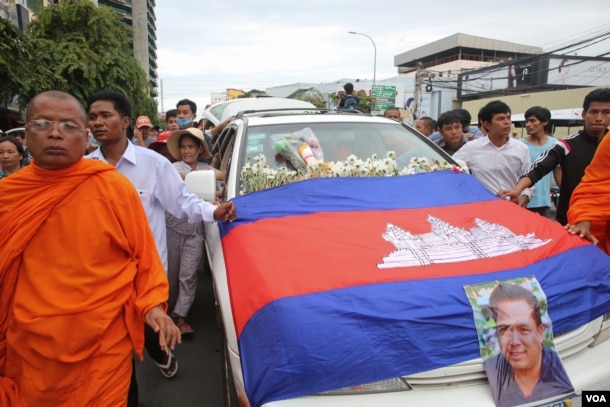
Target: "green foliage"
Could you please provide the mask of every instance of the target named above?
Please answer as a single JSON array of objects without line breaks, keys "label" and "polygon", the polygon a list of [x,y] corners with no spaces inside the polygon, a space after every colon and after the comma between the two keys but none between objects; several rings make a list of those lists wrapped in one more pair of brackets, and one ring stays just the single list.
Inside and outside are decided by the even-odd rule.
[{"label": "green foliage", "polygon": [[[0,18],[0,85],[0,106],[6,106],[15,96],[19,95],[26,86],[30,86],[38,81],[38,77],[32,73],[39,70],[44,70],[45,66],[39,67],[34,63],[32,49],[32,45],[28,37],[7,20]],[[38,83],[39,86],[44,86],[44,83]]]},{"label": "green foliage", "polygon": [[358,110],[360,110],[365,113],[370,113],[373,109],[374,99],[366,94],[366,92],[362,91],[358,91],[360,92],[357,92],[358,97],[360,97],[360,102],[358,108]]},{"label": "green foliage", "polygon": [[[143,114],[156,118],[156,103],[151,96],[152,88],[143,69],[131,54],[129,43],[130,31],[122,22],[119,14],[107,7],[98,7],[88,0],[64,1],[45,7],[36,15],[36,19],[28,25],[23,42],[30,46],[20,53],[25,72],[17,71],[19,87],[17,92],[20,96],[20,104],[22,108],[34,95],[44,90],[53,89],[65,91],[75,96],[85,105],[88,96],[100,90],[115,90],[123,92],[132,102],[135,115]],[[13,58],[10,63],[11,69],[18,67]],[[0,59],[0,75],[2,75],[2,59]],[[4,101],[4,95],[0,92],[0,101]],[[8,43],[1,37],[1,44]]]},{"label": "green foliage", "polygon": [[325,104],[321,93],[317,88],[312,87],[306,91],[296,97],[296,99],[309,102],[316,106],[318,108],[324,108]]},{"label": "green foliage", "polygon": [[238,98],[250,98],[255,97],[259,95],[265,95],[265,91],[262,91],[257,89],[253,89],[251,90],[246,92],[238,96]]}]

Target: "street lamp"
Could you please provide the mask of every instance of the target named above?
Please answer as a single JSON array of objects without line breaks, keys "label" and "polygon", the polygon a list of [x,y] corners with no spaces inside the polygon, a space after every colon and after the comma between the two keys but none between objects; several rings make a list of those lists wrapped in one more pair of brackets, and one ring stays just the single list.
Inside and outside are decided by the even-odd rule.
[{"label": "street lamp", "polygon": [[376,79],[376,47],[375,43],[371,37],[366,34],[350,31],[349,34],[361,35],[366,37],[372,42],[374,49],[374,68],[373,85],[375,85]]}]

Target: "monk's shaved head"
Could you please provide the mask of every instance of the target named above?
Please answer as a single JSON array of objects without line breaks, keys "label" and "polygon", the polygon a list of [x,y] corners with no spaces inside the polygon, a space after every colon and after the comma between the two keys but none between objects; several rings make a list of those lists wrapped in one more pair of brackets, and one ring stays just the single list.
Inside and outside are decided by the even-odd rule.
[{"label": "monk's shaved head", "polygon": [[81,112],[81,118],[83,123],[87,123],[87,116],[86,112],[84,108],[78,99],[71,95],[65,92],[56,90],[47,90],[49,91],[44,91],[38,94],[30,100],[27,106],[26,119],[29,122],[31,118],[31,113],[32,109],[39,100],[44,97],[49,97],[58,100],[71,100],[75,102],[79,107]]}]

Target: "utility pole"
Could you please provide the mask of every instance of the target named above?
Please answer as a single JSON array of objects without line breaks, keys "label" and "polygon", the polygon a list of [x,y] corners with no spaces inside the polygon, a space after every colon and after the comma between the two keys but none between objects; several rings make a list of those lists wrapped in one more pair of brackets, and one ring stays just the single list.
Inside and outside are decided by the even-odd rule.
[{"label": "utility pole", "polygon": [[367,34],[350,31],[349,34],[361,35],[366,37],[370,40],[373,45],[374,49],[374,66],[373,81],[373,85],[377,84],[376,83],[376,45],[373,39],[368,35]]},{"label": "utility pole", "polygon": [[161,113],[165,114],[164,105],[163,86],[163,79],[160,79],[160,101]]},{"label": "utility pole", "polygon": [[423,66],[421,62],[416,62],[417,69],[415,78],[415,82],[414,101],[412,114],[413,122],[419,118],[420,104],[420,98],[423,72]]}]

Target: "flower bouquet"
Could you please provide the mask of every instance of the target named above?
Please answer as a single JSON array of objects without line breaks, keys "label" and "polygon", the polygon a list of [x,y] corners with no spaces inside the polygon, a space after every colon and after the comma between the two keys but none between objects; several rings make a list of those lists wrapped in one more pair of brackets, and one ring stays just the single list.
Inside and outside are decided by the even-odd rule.
[{"label": "flower bouquet", "polygon": [[295,132],[287,134],[275,134],[270,137],[271,144],[275,151],[288,161],[294,169],[302,171],[306,170],[308,164],[314,161],[323,161],[323,153],[318,140],[310,128],[306,128]]}]

